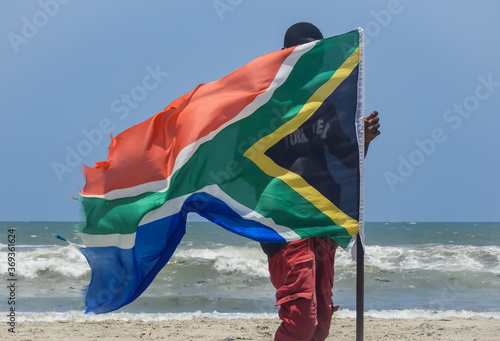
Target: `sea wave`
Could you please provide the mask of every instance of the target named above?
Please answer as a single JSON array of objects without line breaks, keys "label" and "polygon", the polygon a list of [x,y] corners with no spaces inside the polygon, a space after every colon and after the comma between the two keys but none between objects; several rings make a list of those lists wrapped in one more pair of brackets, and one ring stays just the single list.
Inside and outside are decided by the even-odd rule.
[{"label": "sea wave", "polygon": [[[451,245],[433,244],[426,244],[424,245],[400,246],[366,246],[365,259],[365,265],[376,269],[387,270],[401,269],[406,270],[421,270],[457,272],[461,271],[480,272],[486,272],[500,275],[500,247],[494,246]],[[212,267],[222,273],[235,271],[259,277],[269,277],[266,257],[259,248],[225,246],[218,248],[194,249],[178,250],[174,257],[185,260],[194,259],[200,259],[211,262]],[[351,257],[351,253],[338,249],[335,262],[337,268],[354,267],[355,263]]]},{"label": "sea wave", "polygon": [[[382,268],[400,267],[406,269],[436,270],[459,271],[479,271],[492,272],[496,273],[500,272],[500,247],[494,246],[449,245],[431,245],[414,248],[392,248],[374,247],[371,251],[373,253],[368,255],[367,263]],[[387,251],[392,252],[389,256]]]},{"label": "sea wave", "polygon": [[[63,321],[78,322],[85,322],[92,321],[99,322],[108,320],[125,321],[145,321],[143,322],[178,320],[191,320],[197,318],[207,318],[224,320],[235,319],[273,319],[278,318],[278,313],[221,313],[216,311],[209,313],[199,311],[182,313],[112,313],[96,315],[88,314],[84,314],[83,311],[73,311],[64,312],[48,312],[40,313],[26,312],[18,313],[16,317],[18,322],[34,321],[47,322]],[[500,319],[500,312],[478,312],[462,310],[446,310],[442,311],[411,309],[405,310],[373,310],[365,311],[364,316],[377,318],[388,319],[396,318],[401,319],[409,319],[420,318],[431,319],[454,318],[466,318],[479,317]],[[340,309],[335,313],[334,318],[356,318],[356,310]],[[0,322],[6,322],[7,318],[1,317]]]},{"label": "sea wave", "polygon": [[213,268],[222,273],[235,272],[239,272],[252,275],[252,276],[265,278],[269,276],[266,256],[260,249],[249,247],[239,247],[226,246],[215,249],[203,248],[205,249],[197,249],[177,250],[172,258],[180,260],[203,259],[201,260],[211,261]]},{"label": "sea wave", "polygon": [[[426,244],[424,245],[402,246],[367,246],[365,253],[365,265],[387,270],[401,269],[410,270],[462,271],[481,272],[487,272],[496,274],[500,274],[500,247],[496,246],[447,245],[439,244]],[[350,255],[345,252],[337,252],[336,261],[336,266],[345,266],[353,264]]]},{"label": "sea wave", "polygon": [[[31,279],[38,277],[41,272],[49,272],[58,274],[67,277],[79,278],[90,273],[90,268],[85,258],[78,249],[71,245],[65,246],[60,246],[54,245],[48,246],[18,245],[16,253],[16,274],[21,277]],[[0,264],[0,273],[6,276],[8,269],[8,265],[5,261]]]},{"label": "sea wave", "polygon": [[[365,259],[365,265],[373,269],[388,270],[422,270],[456,272],[460,271],[481,272],[500,274],[500,247],[493,246],[449,245],[437,244],[427,244],[423,245],[399,246],[366,246]],[[81,278],[90,274],[90,269],[85,258],[77,248],[72,245],[65,246],[49,245],[19,245],[16,250],[16,267],[17,275],[30,279],[36,278],[44,273],[51,273],[70,278]],[[259,247],[237,247],[220,244],[205,248],[198,248],[178,249],[174,254],[171,262],[201,262],[218,272],[224,274],[238,272],[257,278],[269,278],[267,258]],[[338,250],[336,256],[336,269],[354,268],[355,263],[351,258],[351,254],[342,250]],[[3,261],[0,265],[0,272],[4,277],[7,273],[8,263]],[[1,250],[0,257],[5,259],[7,251]]]}]

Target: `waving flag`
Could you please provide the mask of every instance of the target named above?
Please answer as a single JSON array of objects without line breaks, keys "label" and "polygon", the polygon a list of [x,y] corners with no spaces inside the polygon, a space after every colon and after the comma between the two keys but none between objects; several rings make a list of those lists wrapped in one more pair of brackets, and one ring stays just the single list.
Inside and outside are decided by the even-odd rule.
[{"label": "waving flag", "polygon": [[195,212],[230,231],[261,242],[284,242],[315,236],[332,237],[341,247],[347,247],[361,228],[361,174],[363,155],[363,102],[361,29],[342,35],[263,55],[218,81],[200,85],[151,118],[125,131],[112,139],[107,160],[85,169],[86,185],[81,193],[84,210],[87,218],[80,230],[85,247],[82,251],[91,266],[92,276],[86,298],[87,312],[103,313],[115,310],[131,302],[140,295],[169,260],[185,233],[186,217],[189,212]]}]

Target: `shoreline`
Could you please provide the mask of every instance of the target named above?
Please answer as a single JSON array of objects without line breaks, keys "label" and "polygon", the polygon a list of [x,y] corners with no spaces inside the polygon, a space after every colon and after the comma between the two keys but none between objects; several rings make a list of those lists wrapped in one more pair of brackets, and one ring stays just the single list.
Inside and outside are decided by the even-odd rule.
[{"label": "shoreline", "polygon": [[[189,341],[193,340],[214,341],[226,341],[241,340],[264,341],[273,340],[274,333],[280,323],[279,319],[260,319],[256,318],[242,319],[215,319],[202,317],[188,320],[144,321],[137,320],[129,321],[110,320],[78,322],[69,321],[37,322],[25,321],[16,323],[15,333],[8,332],[7,324],[3,323],[1,335],[3,340],[59,340],[63,339],[80,340],[135,340],[139,339],[152,340],[162,340]],[[454,317],[436,319],[416,318],[382,318],[364,317],[365,340],[497,340],[500,333],[500,324],[498,319],[481,317],[462,318]],[[354,340],[356,320],[352,318],[334,318],[328,340]]]}]

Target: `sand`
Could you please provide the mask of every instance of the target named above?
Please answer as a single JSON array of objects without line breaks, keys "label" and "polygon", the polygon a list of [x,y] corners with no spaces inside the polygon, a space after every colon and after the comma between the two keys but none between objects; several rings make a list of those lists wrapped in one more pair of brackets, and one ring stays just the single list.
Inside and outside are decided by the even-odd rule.
[{"label": "sand", "polygon": [[[154,322],[108,320],[99,322],[69,322],[65,321],[47,322],[17,322],[15,334],[7,331],[7,326],[3,323],[0,339],[5,340],[139,340],[161,340],[184,341],[192,340],[201,341],[234,341],[239,340],[266,341],[273,340],[274,332],[280,323],[279,319],[237,319],[229,320],[201,318],[190,320],[177,320]],[[416,319],[385,319],[365,317],[365,340],[481,340],[500,340],[500,319],[476,317],[470,318]],[[332,325],[331,334],[327,340],[355,340],[355,319],[349,318],[335,318]]]}]

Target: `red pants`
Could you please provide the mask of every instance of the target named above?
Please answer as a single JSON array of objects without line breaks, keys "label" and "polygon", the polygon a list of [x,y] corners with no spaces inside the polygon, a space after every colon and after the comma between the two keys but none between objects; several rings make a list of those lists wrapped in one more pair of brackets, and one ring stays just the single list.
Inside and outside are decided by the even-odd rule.
[{"label": "red pants", "polygon": [[277,290],[276,295],[276,305],[280,305],[279,316],[282,322],[275,335],[275,341],[303,340],[312,341],[325,340],[328,335],[333,313],[336,309],[332,302],[332,292],[334,276],[334,258],[337,245],[334,241],[328,238],[319,238],[315,237],[292,242],[269,259],[269,269],[272,283]]}]

